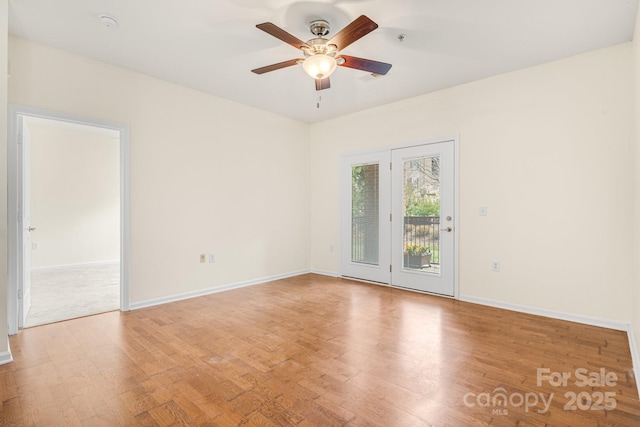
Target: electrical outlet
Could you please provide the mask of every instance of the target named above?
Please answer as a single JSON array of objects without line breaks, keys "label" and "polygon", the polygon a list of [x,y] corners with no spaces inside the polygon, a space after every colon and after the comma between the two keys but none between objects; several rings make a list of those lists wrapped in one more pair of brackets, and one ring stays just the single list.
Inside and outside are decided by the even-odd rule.
[{"label": "electrical outlet", "polygon": [[499,272],[500,270],[500,261],[496,260],[492,260],[491,263],[491,270],[495,272]]},{"label": "electrical outlet", "polygon": [[209,263],[215,263],[215,253],[209,253],[208,256]]},{"label": "electrical outlet", "polygon": [[206,261],[206,255],[204,254],[200,254],[200,263],[205,263]]}]

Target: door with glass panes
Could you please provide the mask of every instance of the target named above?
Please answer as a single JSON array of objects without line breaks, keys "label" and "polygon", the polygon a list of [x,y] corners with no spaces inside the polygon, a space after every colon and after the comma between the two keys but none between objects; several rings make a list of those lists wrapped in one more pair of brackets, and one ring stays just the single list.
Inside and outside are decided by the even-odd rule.
[{"label": "door with glass panes", "polygon": [[342,162],[341,185],[343,189],[341,204],[341,275],[388,284],[395,286],[450,296],[454,295],[455,250],[454,159],[454,141],[444,141],[436,143],[343,157]]},{"label": "door with glass panes", "polygon": [[341,275],[386,284],[390,283],[390,220],[390,200],[388,196],[390,192],[390,171],[389,167],[390,151],[383,151],[345,157],[341,159],[341,238],[340,253]]}]

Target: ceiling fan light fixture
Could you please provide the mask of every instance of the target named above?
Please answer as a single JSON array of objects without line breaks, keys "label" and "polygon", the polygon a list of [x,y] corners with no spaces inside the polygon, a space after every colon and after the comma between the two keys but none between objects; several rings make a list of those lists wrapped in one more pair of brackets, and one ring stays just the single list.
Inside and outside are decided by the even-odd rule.
[{"label": "ceiling fan light fixture", "polygon": [[254,74],[262,74],[299,64],[302,64],[306,73],[315,80],[316,92],[331,88],[329,77],[335,70],[339,66],[365,71],[372,74],[381,75],[386,75],[392,65],[377,61],[349,56],[340,54],[340,51],[377,28],[377,24],[365,15],[361,15],[345,27],[328,41],[325,37],[329,32],[329,25],[327,21],[319,20],[310,22],[310,30],[316,37],[305,42],[290,34],[281,28],[270,22],[255,25],[257,28],[301,51],[305,57],[281,62],[251,70]]},{"label": "ceiling fan light fixture", "polygon": [[323,79],[329,77],[335,70],[337,66],[337,63],[335,58],[331,56],[323,54],[316,54],[305,59],[303,63],[303,68],[308,75],[314,79]]}]

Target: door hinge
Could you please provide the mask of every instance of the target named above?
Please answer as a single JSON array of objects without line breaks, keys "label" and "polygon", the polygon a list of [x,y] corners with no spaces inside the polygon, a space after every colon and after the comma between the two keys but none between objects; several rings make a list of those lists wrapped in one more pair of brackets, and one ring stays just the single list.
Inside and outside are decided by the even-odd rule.
[{"label": "door hinge", "polygon": [[389,270],[391,274],[392,271],[392,265],[390,265],[390,269]]},{"label": "door hinge", "polygon": [[18,300],[21,300],[23,297],[23,290],[21,289],[18,290],[18,296],[17,294]]},{"label": "door hinge", "polygon": [[394,163],[390,162],[389,164],[390,166],[390,170],[392,170],[392,164]]},{"label": "door hinge", "polygon": [[392,213],[391,212],[389,217],[391,222],[392,220]]}]

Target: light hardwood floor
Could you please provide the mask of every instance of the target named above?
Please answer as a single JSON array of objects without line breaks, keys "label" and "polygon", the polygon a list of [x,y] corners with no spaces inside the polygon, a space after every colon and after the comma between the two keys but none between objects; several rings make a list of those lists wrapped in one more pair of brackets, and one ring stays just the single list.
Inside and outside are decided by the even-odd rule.
[{"label": "light hardwood floor", "polygon": [[[541,426],[640,426],[640,409],[626,333],[480,306],[443,298],[345,280],[307,275],[126,313],[113,312],[24,330],[9,339],[15,362],[0,367],[0,425],[175,426],[426,426],[523,425]],[[536,383],[538,369],[571,373],[565,384]],[[580,388],[575,370],[581,368],[591,375],[604,372],[608,381]],[[599,399],[602,392],[603,405],[617,405],[613,410],[580,409]],[[493,398],[502,393],[508,398],[506,406],[493,406]],[[565,409],[565,405],[574,403],[576,410]],[[571,392],[581,398],[571,403]],[[542,399],[551,402],[547,411]]]}]

